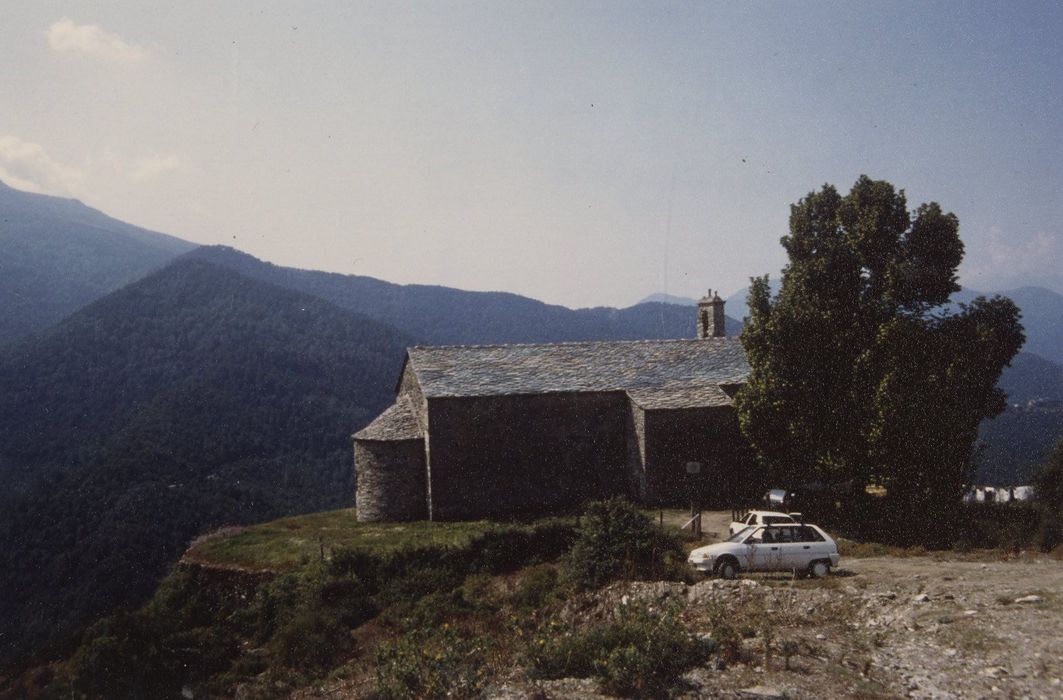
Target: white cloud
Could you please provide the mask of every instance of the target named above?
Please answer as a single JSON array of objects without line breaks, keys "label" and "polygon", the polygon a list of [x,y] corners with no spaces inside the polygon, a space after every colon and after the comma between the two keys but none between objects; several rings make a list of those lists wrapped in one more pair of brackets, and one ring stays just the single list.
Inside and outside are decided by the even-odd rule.
[{"label": "white cloud", "polygon": [[1063,243],[1059,235],[1045,230],[1022,232],[1008,232],[997,226],[991,226],[986,237],[969,244],[963,267],[964,283],[971,286],[988,285],[1000,288],[1030,284],[1045,284],[1046,278],[1058,279],[1058,262],[1063,252]]},{"label": "white cloud", "polygon": [[174,155],[167,156],[155,156],[141,159],[135,163],[129,174],[129,179],[137,183],[152,179],[160,175],[180,168],[182,164],[180,159]]},{"label": "white cloud", "polygon": [[78,25],[68,18],[63,18],[50,26],[45,32],[50,48],[58,52],[71,52],[124,62],[137,62],[147,57],[147,50],[142,46],[128,43],[116,34],[107,31],[97,25],[89,24]]},{"label": "white cloud", "polygon": [[72,195],[78,191],[84,179],[84,174],[81,170],[61,163],[50,157],[43,147],[38,144],[21,140],[17,137],[3,134],[0,138],[0,181],[16,188],[41,193],[61,195]]},{"label": "white cloud", "polygon": [[1040,231],[1027,235],[1008,235],[999,228],[994,226],[990,230],[988,249],[989,256],[993,265],[998,267],[1007,266],[1013,269],[1026,270],[1038,270],[1047,265],[1055,265],[1058,260],[1056,253],[1057,247],[1057,238],[1045,231]]}]

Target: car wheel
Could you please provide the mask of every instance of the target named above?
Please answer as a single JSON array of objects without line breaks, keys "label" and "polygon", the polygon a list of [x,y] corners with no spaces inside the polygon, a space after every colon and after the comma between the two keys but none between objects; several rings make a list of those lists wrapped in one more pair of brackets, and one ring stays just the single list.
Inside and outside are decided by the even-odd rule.
[{"label": "car wheel", "polygon": [[737,568],[733,561],[729,560],[724,560],[719,566],[717,571],[720,577],[727,580],[732,580],[736,578]]},{"label": "car wheel", "polygon": [[830,564],[824,561],[816,561],[811,564],[809,568],[809,573],[816,578],[824,578],[830,573]]}]

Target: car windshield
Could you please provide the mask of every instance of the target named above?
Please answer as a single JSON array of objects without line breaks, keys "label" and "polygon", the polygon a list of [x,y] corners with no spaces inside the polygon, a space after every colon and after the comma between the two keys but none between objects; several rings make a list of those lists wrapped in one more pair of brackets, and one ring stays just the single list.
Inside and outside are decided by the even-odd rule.
[{"label": "car windshield", "polygon": [[726,540],[728,542],[739,542],[746,538],[754,528],[751,526],[747,526],[737,532]]}]

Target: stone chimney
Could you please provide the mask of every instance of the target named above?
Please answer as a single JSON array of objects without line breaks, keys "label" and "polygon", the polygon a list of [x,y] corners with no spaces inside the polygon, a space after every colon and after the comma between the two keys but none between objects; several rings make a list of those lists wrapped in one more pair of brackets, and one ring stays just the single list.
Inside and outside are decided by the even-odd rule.
[{"label": "stone chimney", "polygon": [[697,339],[704,339],[714,337],[722,337],[726,336],[724,306],[725,302],[718,296],[718,289],[716,294],[710,289],[705,297],[699,300],[697,307]]}]

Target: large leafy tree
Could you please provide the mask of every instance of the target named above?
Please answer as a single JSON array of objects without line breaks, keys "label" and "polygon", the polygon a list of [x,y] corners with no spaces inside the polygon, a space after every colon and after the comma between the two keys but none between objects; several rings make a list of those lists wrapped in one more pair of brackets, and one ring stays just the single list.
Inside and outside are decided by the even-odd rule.
[{"label": "large leafy tree", "polygon": [[1025,341],[1017,308],[1007,297],[979,298],[969,305],[949,306],[949,296],[958,289],[956,272],[964,254],[957,218],[932,202],[909,212],[903,190],[862,176],[845,197],[829,184],[791,206],[790,234],[781,241],[789,257],[779,293],[773,298],[766,277],[754,279],[749,296],[750,317],[741,337],[752,369],[748,384],[737,400],[741,426],[773,483],[823,482],[882,485],[912,515],[925,515],[958,500],[970,471],[979,422],[1002,411],[1006,400],[995,381]]}]

